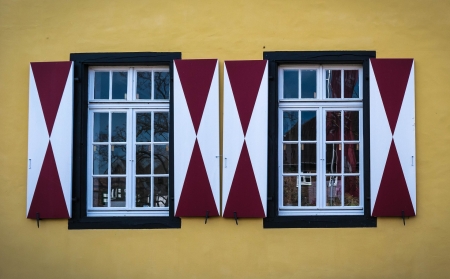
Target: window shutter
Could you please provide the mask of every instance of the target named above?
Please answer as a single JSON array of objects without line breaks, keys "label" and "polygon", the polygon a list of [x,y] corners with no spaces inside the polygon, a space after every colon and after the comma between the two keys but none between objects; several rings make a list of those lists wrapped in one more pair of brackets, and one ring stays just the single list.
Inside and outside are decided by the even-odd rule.
[{"label": "window shutter", "polygon": [[267,61],[262,59],[257,61],[224,61],[224,97],[223,150],[223,217],[266,217],[267,183],[267,166],[268,96]]},{"label": "window shutter", "polygon": [[200,216],[219,216],[220,176],[219,145],[219,98],[218,59],[205,59],[203,60],[174,60],[174,67],[174,178],[175,216],[179,217]]},{"label": "window shutter", "polygon": [[30,64],[29,101],[28,163],[27,192],[27,218],[71,218],[72,179],[72,147],[73,113],[73,62],[37,62]]},{"label": "window shutter", "polygon": [[416,165],[415,142],[415,108],[414,59],[370,59],[370,127],[371,199],[372,216],[416,216]]}]

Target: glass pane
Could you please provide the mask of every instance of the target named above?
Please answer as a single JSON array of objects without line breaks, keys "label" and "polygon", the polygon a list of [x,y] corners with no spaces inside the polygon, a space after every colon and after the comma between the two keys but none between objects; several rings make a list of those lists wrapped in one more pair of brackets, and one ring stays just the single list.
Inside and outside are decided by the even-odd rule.
[{"label": "glass pane", "polygon": [[107,113],[94,113],[94,126],[93,141],[96,142],[107,142],[108,140],[108,136],[109,118],[109,114]]},{"label": "glass pane", "polygon": [[347,173],[359,173],[359,145],[357,144],[345,144],[344,147],[344,172]]},{"label": "glass pane", "polygon": [[334,143],[336,144],[326,144],[326,173],[341,173],[341,154],[342,144],[338,143]]},{"label": "glass pane", "polygon": [[286,176],[284,177],[283,178],[283,206],[298,206],[298,176]]},{"label": "glass pane", "polygon": [[168,145],[154,145],[154,174],[168,174],[169,172],[169,152]]},{"label": "glass pane", "polygon": [[299,89],[299,77],[298,70],[284,70],[283,73],[284,82],[283,87],[283,94],[284,94],[283,98],[297,98],[299,97],[298,93]]},{"label": "glass pane", "polygon": [[136,145],[136,174],[150,174],[151,172],[151,145]]},{"label": "glass pane", "polygon": [[301,140],[316,140],[316,111],[302,111],[301,114],[301,124],[302,122],[301,131]]},{"label": "glass pane", "polygon": [[284,144],[283,147],[283,172],[286,173],[298,173],[298,144]]},{"label": "glass pane", "polygon": [[163,113],[154,113],[154,131],[155,129],[154,136],[154,141],[157,142],[168,142],[169,140],[169,113],[165,112]]},{"label": "glass pane", "polygon": [[316,173],[316,144],[301,144],[301,172],[304,173]]},{"label": "glass pane", "polygon": [[139,142],[151,142],[151,113],[137,113],[136,116],[136,141]]},{"label": "glass pane", "polygon": [[301,73],[301,97],[304,98],[316,98],[317,96],[316,91],[317,93],[316,84],[316,80],[317,82],[316,75],[316,70],[302,70]]},{"label": "glass pane", "polygon": [[357,111],[344,111],[344,140],[359,140],[359,112]]},{"label": "glass pane", "polygon": [[326,179],[326,205],[329,206],[340,206],[342,205],[341,196],[341,177],[339,176],[327,176]]},{"label": "glass pane", "polygon": [[93,145],[93,174],[108,174],[108,145]]},{"label": "glass pane", "polygon": [[126,205],[126,201],[125,197],[126,193],[125,191],[126,187],[126,179],[123,177],[115,177],[111,178],[111,207],[125,207]]},{"label": "glass pane", "polygon": [[151,99],[152,77],[152,72],[137,72],[136,91],[136,99]]},{"label": "glass pane", "polygon": [[341,112],[339,111],[330,111],[326,112],[326,140],[329,141],[340,141],[341,139]]},{"label": "glass pane", "polygon": [[301,186],[301,206],[316,206],[316,176],[312,176],[302,175],[304,176],[300,176]]},{"label": "glass pane", "polygon": [[155,177],[154,180],[154,207],[168,207],[168,177]]},{"label": "glass pane", "polygon": [[344,178],[344,191],[345,189],[344,196],[344,205],[347,206],[359,206],[359,176],[347,176],[345,177]]},{"label": "glass pane", "polygon": [[111,127],[112,125],[111,137],[111,141],[114,142],[126,142],[126,135],[127,131],[126,126],[126,120],[127,116],[126,113],[112,113],[112,120]]},{"label": "glass pane", "polygon": [[136,207],[148,207],[150,206],[151,186],[151,181],[149,177],[140,177],[136,178]]},{"label": "glass pane", "polygon": [[111,174],[125,174],[126,172],[126,145],[111,145]]},{"label": "glass pane", "polygon": [[154,99],[163,99],[168,100],[170,96],[170,77],[169,72],[155,72],[154,83],[155,83],[154,92]]},{"label": "glass pane", "polygon": [[344,70],[344,98],[359,98],[359,75],[358,70]]},{"label": "glass pane", "polygon": [[107,207],[108,205],[108,178],[106,177],[97,177],[93,178],[93,206],[96,207]]},{"label": "glass pane", "polygon": [[94,91],[94,99],[109,99],[109,83],[110,73],[108,72],[95,72]]},{"label": "glass pane", "polygon": [[283,114],[283,141],[297,141],[298,139],[298,111],[284,111]]},{"label": "glass pane", "polygon": [[326,97],[329,98],[341,98],[341,70],[326,70],[326,86],[325,84],[326,90]]},{"label": "glass pane", "polygon": [[126,72],[113,72],[112,75],[113,75],[112,86],[112,99],[126,99],[127,89],[127,77],[128,73]]}]

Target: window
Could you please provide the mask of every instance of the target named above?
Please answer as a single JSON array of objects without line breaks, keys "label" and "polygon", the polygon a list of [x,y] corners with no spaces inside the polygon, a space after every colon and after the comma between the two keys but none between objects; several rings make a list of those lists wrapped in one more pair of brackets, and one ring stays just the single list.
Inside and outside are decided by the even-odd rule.
[{"label": "window", "polygon": [[143,228],[179,228],[181,224],[180,219],[173,216],[173,135],[172,60],[181,58],[180,53],[100,53],[98,54],[72,54],[71,59],[75,65],[75,103],[74,144],[73,217],[69,222],[69,228],[74,229]]},{"label": "window", "polygon": [[370,191],[368,161],[369,132],[368,81],[369,58],[374,57],[375,52],[264,52],[264,58],[269,60],[269,120],[268,217],[264,219],[264,228],[289,227],[367,227],[376,226],[376,219],[370,216]]}]

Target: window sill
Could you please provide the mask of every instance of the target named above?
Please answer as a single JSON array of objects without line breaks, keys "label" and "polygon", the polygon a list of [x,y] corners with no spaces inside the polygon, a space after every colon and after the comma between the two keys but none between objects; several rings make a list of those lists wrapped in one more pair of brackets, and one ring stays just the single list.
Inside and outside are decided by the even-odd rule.
[{"label": "window sill", "polygon": [[358,216],[286,216],[270,217],[263,219],[263,227],[266,228],[346,228],[369,227],[377,227],[377,219],[373,217],[367,217],[363,215]]},{"label": "window sill", "polygon": [[84,217],[77,220],[70,219],[68,223],[68,230],[89,229],[170,229],[181,228],[181,219],[174,217]]}]

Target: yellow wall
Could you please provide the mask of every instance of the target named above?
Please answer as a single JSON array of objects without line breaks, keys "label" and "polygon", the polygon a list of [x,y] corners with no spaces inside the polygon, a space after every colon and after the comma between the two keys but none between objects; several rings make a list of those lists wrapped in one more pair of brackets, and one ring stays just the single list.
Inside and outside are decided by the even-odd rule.
[{"label": "yellow wall", "polygon": [[[22,1],[0,0],[0,182],[0,278],[272,278],[373,278],[445,278],[450,276],[450,136],[450,96],[448,83],[450,79],[450,1],[363,1],[329,1],[317,0],[275,1],[237,0],[215,1],[86,1]],[[262,219],[242,220],[237,227],[232,219],[212,218],[206,226],[202,218],[183,218],[181,230],[67,230],[67,220],[44,220],[38,230],[35,221],[25,218],[26,198],[27,125],[29,61],[67,61],[71,52],[91,52],[180,51],[184,58],[219,58],[221,74],[224,59],[261,59],[263,50],[376,50],[377,57],[415,58],[416,74],[417,190],[417,217],[407,219],[404,227],[400,218],[378,218],[378,228],[340,229],[262,229]]]}]

